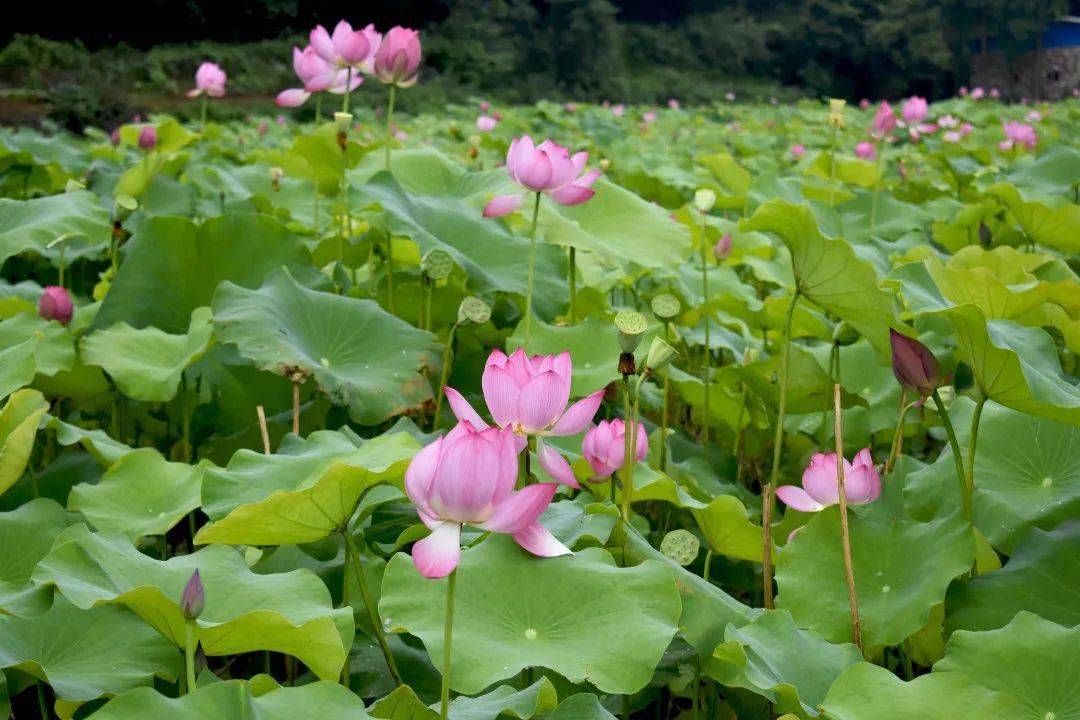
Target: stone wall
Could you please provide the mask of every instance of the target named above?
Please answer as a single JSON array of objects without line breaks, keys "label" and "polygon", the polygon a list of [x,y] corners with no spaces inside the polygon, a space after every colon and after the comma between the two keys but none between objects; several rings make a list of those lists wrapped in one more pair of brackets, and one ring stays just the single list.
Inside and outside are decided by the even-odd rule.
[{"label": "stone wall", "polygon": [[998,87],[1005,98],[1016,100],[1021,98],[1036,99],[1040,98],[1040,75],[1042,79],[1041,94],[1044,99],[1055,100],[1070,96],[1075,88],[1080,88],[1080,46],[1050,48],[1042,51],[1041,65],[1038,51],[1031,51],[1010,59],[1000,52],[986,53],[976,53],[973,58],[971,86]]}]

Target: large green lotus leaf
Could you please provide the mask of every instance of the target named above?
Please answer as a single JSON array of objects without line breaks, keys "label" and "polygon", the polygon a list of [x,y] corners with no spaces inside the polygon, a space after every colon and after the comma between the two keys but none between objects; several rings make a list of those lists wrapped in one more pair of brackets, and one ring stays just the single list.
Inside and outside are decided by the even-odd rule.
[{"label": "large green lotus leaf", "polygon": [[[442,153],[429,147],[399,149],[392,154],[392,175],[409,195],[448,196],[463,200],[479,200],[492,193],[507,192],[507,172],[503,169],[481,172],[470,171]],[[384,169],[384,157],[381,152],[364,156],[354,173],[365,182]]]},{"label": "large green lotus leaf", "polygon": [[376,485],[386,483],[401,486],[409,462],[420,449],[419,443],[406,433],[395,433],[378,437],[307,476],[298,474],[286,476],[296,484],[290,489],[276,488],[261,500],[237,506],[228,515],[201,528],[195,539],[198,544],[218,543],[260,545],[278,545],[313,542],[323,539],[345,528],[364,493]]},{"label": "large green lotus leaf", "polygon": [[131,447],[109,436],[104,430],[98,429],[89,430],[65,422],[53,416],[47,416],[44,426],[55,430],[57,441],[64,446],[70,446],[79,443],[96,462],[104,468],[108,468],[125,455],[133,451]]},{"label": "large green lotus leaf", "polygon": [[[661,563],[647,562],[632,568],[618,568],[605,550],[591,547],[572,556],[544,559],[533,557],[504,535],[493,535],[476,547],[464,550],[457,570],[451,686],[464,693],[474,693],[532,666],[547,667],[574,682],[588,681],[604,692],[633,693],[645,686],[678,627],[680,601],[671,574]],[[389,561],[384,576],[380,609],[387,626],[419,636],[438,667],[442,656],[446,580],[431,581],[420,576],[408,555],[398,553]]]},{"label": "large green lotus leaf", "polygon": [[150,402],[164,402],[174,399],[184,370],[205,353],[213,339],[213,321],[209,307],[202,307],[194,311],[186,334],[168,334],[154,327],[136,329],[126,323],[121,322],[83,337],[80,342],[80,350],[83,361],[89,365],[102,367],[114,381],[121,392],[134,399]]},{"label": "large green lotus leaf", "polygon": [[1016,720],[1077,720],[1080,716],[1080,626],[1066,628],[1027,612],[1020,612],[1004,628],[983,632],[956,631],[949,639],[945,658],[935,664],[934,671],[963,673],[976,683],[991,690],[1007,693],[1018,699],[1025,711]]},{"label": "large green lotus leaf", "polygon": [[547,716],[545,720],[616,720],[615,716],[605,709],[597,696],[591,693],[578,693],[563,700],[555,710]]},{"label": "large green lotus leaf", "polygon": [[794,713],[802,718],[819,716],[818,707],[836,678],[848,667],[863,660],[860,651],[852,644],[833,645],[814,632],[797,628],[790,614],[783,610],[769,610],[741,628],[730,625],[726,629],[724,642],[717,647],[706,668],[707,674],[722,685],[743,688],[763,696],[775,705],[777,711]]},{"label": "large green lotus leaf", "polygon": [[211,218],[200,224],[178,217],[154,217],[144,219],[127,247],[127,255],[95,319],[95,328],[109,328],[122,320],[139,329],[153,325],[163,332],[181,334],[188,332],[192,314],[198,308],[210,305],[215,289],[225,280],[245,288],[257,287],[271,269],[292,265],[308,265],[309,255],[302,243],[277,220],[268,215],[238,214]]},{"label": "large green lotus leaf", "polygon": [[101,697],[116,695],[136,687],[152,685],[154,675],[174,680],[182,670],[182,657],[170,643],[134,614],[122,607],[110,606],[80,609],[61,597],[56,599],[48,611],[34,618],[0,617],[0,668],[17,668],[47,682],[56,694],[58,715],[69,719],[79,704]]},{"label": "large green lotus leaf", "polygon": [[[924,626],[934,605],[942,602],[950,582],[973,566],[974,545],[970,529],[958,514],[926,523],[900,518],[874,524],[850,512],[849,521],[853,569],[865,646],[897,645]],[[814,630],[831,642],[850,642],[852,638],[850,610],[842,558],[838,508],[834,506],[820,512],[780,552],[775,573],[778,587],[777,607],[789,609],[799,626]]]},{"label": "large green lotus leaf", "polygon": [[371,426],[432,399],[431,383],[420,371],[433,364],[437,351],[434,335],[417,329],[384,311],[376,302],[311,290],[298,284],[286,271],[276,271],[256,290],[248,290],[228,282],[222,284],[213,300],[215,335],[223,342],[236,345],[241,355],[254,361],[260,368],[280,374],[289,366],[307,370],[335,404],[347,406],[352,420]]},{"label": "large green lotus leaf", "polygon": [[693,514],[710,550],[737,559],[762,562],[763,550],[763,532],[762,527],[751,522],[746,508],[740,500],[730,495],[717,496],[706,508],[692,510]]},{"label": "large green lotus leaf", "polygon": [[954,720],[1015,720],[1022,717],[1021,708],[1011,696],[993,692],[971,681],[967,676],[957,673],[931,673],[906,683],[886,669],[869,663],[859,663],[846,670],[829,690],[822,705],[825,717],[831,720]]},{"label": "large green lotus leaf", "polygon": [[1080,388],[1065,377],[1052,338],[1040,328],[1025,327],[1009,320],[988,320],[976,306],[968,304],[955,305],[944,297],[924,263],[907,263],[890,273],[890,280],[902,287],[904,295],[914,313],[943,316],[950,321],[956,333],[959,357],[971,367],[976,383],[985,395],[1001,404],[1019,411],[1076,425],[1080,423]]},{"label": "large green lotus leaf", "polygon": [[1000,200],[1014,218],[1025,236],[1033,242],[1060,250],[1065,253],[1080,253],[1080,205],[1065,203],[1054,209],[1038,201],[1025,201],[1015,187],[1006,183],[1000,183],[987,190],[987,194]]},{"label": "large green lotus leaf", "polygon": [[22,312],[0,323],[0,347],[9,348],[31,339],[36,341],[33,353],[36,373],[51,376],[59,372],[71,369],[75,359],[73,335],[62,325],[39,317],[36,312]]},{"label": "large green lotus leaf", "polygon": [[[596,195],[587,202],[577,206],[565,207],[550,201],[543,201],[539,223],[545,241],[595,253],[604,263],[629,269],[634,267],[663,268],[679,264],[690,252],[690,234],[685,226],[672,220],[666,210],[601,177],[594,185]],[[531,213],[531,200],[523,204],[523,213]]]},{"label": "large green lotus leaf", "polygon": [[439,720],[440,714],[423,703],[409,685],[401,685],[391,692],[373,703],[369,709],[370,716],[382,720]]},{"label": "large green lotus leaf", "polygon": [[950,590],[946,605],[946,629],[989,630],[1004,627],[1021,609],[1033,612],[1050,621],[1069,627],[1080,625],[1080,521],[1073,519],[1048,532],[1033,527],[1020,542],[1006,564],[1002,569],[957,584]]},{"label": "large green lotus leaf", "polygon": [[[528,238],[511,235],[500,222],[483,218],[480,211],[460,200],[444,195],[415,195],[407,193],[391,174],[380,171],[361,190],[368,203],[377,203],[385,213],[387,230],[394,235],[409,237],[419,245],[422,254],[437,248],[445,251],[466,271],[475,290],[488,293],[498,291],[523,295],[527,292],[529,245]],[[535,309],[543,316],[552,316],[564,306],[568,290],[565,279],[565,253],[559,248],[541,244],[537,248],[535,284],[533,299]]]},{"label": "large green lotus leaf", "polygon": [[123,534],[133,541],[145,535],[163,535],[199,506],[203,464],[194,466],[184,463],[168,461],[154,448],[140,448],[121,457],[110,467],[96,484],[81,483],[72,488],[68,501],[68,508],[82,513],[93,527],[100,531]]},{"label": "large green lotus leaf", "polygon": [[451,701],[449,712],[449,720],[495,720],[499,717],[514,718],[525,720],[554,709],[559,702],[555,686],[545,676],[522,690],[518,690],[508,685],[501,685],[481,696],[475,697],[460,696]]},{"label": "large green lotus leaf", "polygon": [[30,384],[34,379],[36,372],[35,352],[38,344],[37,338],[31,338],[19,343],[0,350],[0,397],[5,397],[17,390]]},{"label": "large green lotus leaf", "polygon": [[153,717],[175,720],[311,720],[364,720],[369,717],[360,699],[341,684],[327,681],[311,683],[296,687],[284,687],[261,694],[255,686],[241,679],[222,682],[213,682],[178,698],[169,698],[148,688],[132,690],[115,698],[90,716],[94,720],[142,720]]},{"label": "large green lotus leaf", "polygon": [[[68,264],[82,257],[95,256],[108,247],[111,237],[111,226],[108,213],[94,193],[86,190],[79,190],[27,200],[0,198],[0,262],[20,253],[30,251],[58,263],[62,244],[65,260]],[[65,237],[61,244],[46,247],[61,237]]]},{"label": "large green lotus leaf", "polygon": [[794,205],[781,200],[772,200],[760,206],[751,217],[742,223],[742,229],[775,233],[790,251],[797,286],[801,294],[831,313],[848,322],[880,350],[888,349],[888,329],[894,318],[893,298],[880,288],[878,275],[872,266],[858,257],[850,244],[840,239],[829,238],[822,234],[814,215],[808,205]]},{"label": "large green lotus leaf", "polygon": [[743,626],[762,611],[744,605],[729,595],[716,585],[705,581],[701,576],[687,570],[662,554],[633,528],[625,531],[626,542],[624,546],[626,565],[643,563],[651,560],[661,563],[673,577],[682,601],[682,613],[679,621],[682,635],[695,650],[701,658],[708,658],[719,643],[723,642],[727,625]]},{"label": "large green lotus leaf", "polygon": [[40,392],[28,388],[11,394],[0,413],[0,495],[12,486],[22,475],[27,465],[34,443],[39,423],[49,406]]},{"label": "large green lotus leaf", "polygon": [[[1017,412],[991,402],[985,406],[980,422],[974,469],[975,487],[974,502],[975,524],[993,546],[1009,554],[1030,527],[1051,528],[1068,518],[1080,516],[1080,428]],[[935,463],[910,475],[905,490],[905,503],[916,517],[927,518],[960,504],[951,450],[945,450]],[[966,435],[961,441],[961,451],[966,457],[968,441]]]},{"label": "large green lotus leaf", "polygon": [[[336,126],[331,123],[325,123],[306,134],[298,135],[293,141],[293,146],[281,157],[282,165],[287,175],[306,178],[318,184],[320,192],[331,196],[339,192],[342,175],[345,168],[353,168],[370,149],[353,140],[349,140],[344,153],[338,143]],[[381,152],[378,157],[382,158]]]},{"label": "large green lotus leaf", "polygon": [[299,485],[309,485],[326,471],[335,461],[348,462],[352,455],[359,452],[357,443],[344,433],[335,431],[317,431],[304,438],[291,434],[286,435],[278,451],[270,455],[246,449],[237,450],[224,468],[212,466],[207,468],[202,488],[202,510],[213,520],[221,519],[240,505],[260,502],[276,491],[292,492]]},{"label": "large green lotus leaf", "polygon": [[37,562],[47,554],[54,540],[66,525],[66,514],[62,506],[52,500],[40,498],[30,501],[11,511],[0,513],[0,569],[0,615],[7,614],[24,616],[40,614],[47,609],[52,598],[52,591],[31,584],[30,579]]},{"label": "large green lotus leaf", "polygon": [[196,623],[195,638],[208,656],[230,655],[257,650],[272,650],[296,656],[321,679],[334,679],[339,675],[353,636],[352,611],[333,608],[327,588],[317,576],[306,570],[262,576],[249,570],[242,556],[230,547],[214,546],[161,562],[142,554],[123,536],[90,532],[86,525],[75,525],[60,534],[48,556],[39,562],[32,578],[35,583],[55,585],[66,598],[82,609],[113,603],[127,606],[175,645],[185,647],[185,620],[178,604],[185,585],[196,568],[200,571],[206,594],[206,608]]},{"label": "large green lotus leaf", "polygon": [[1012,164],[1009,169],[1008,180],[1019,189],[1030,192],[1034,195],[1057,195],[1062,196],[1069,192],[1076,184],[1076,168],[1080,162],[1080,151],[1070,143],[1057,143],[1039,152],[1037,156],[1029,155]]}]

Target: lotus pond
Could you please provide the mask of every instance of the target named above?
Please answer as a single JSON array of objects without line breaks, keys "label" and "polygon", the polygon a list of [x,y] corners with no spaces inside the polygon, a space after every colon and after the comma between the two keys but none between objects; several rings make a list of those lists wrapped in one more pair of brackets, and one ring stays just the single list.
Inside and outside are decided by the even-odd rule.
[{"label": "lotus pond", "polygon": [[1028,107],[973,97],[858,107],[837,102],[649,108],[551,104],[392,117],[366,103],[359,89],[350,114],[318,122],[285,115],[227,124],[154,115],[106,134],[0,129],[0,646],[0,716],[116,719],[157,718],[609,719],[614,718],[1061,720],[1080,718],[1080,149],[1080,100]]}]

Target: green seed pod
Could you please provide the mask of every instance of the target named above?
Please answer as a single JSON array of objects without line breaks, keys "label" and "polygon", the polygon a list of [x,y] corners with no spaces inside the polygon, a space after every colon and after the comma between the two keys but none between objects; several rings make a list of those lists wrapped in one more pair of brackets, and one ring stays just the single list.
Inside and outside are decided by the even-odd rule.
[{"label": "green seed pod", "polygon": [[633,353],[641,343],[648,326],[648,320],[640,313],[633,311],[620,311],[615,318],[615,326],[618,332],[618,339],[621,350],[625,353]]},{"label": "green seed pod", "polygon": [[651,302],[651,308],[654,314],[659,318],[663,320],[669,320],[677,316],[681,311],[681,303],[677,297],[668,293],[664,293],[653,298]]},{"label": "green seed pod", "polygon": [[479,325],[485,323],[490,319],[492,310],[490,306],[480,298],[473,296],[468,296],[463,299],[459,307],[458,314],[458,322],[462,323],[469,321]]},{"label": "green seed pod", "polygon": [[353,119],[353,114],[342,112],[334,112],[334,120],[339,132],[348,132],[348,131]]},{"label": "green seed pod", "polygon": [[116,221],[124,222],[138,207],[138,202],[134,197],[124,194],[120,194],[115,197],[113,213]]},{"label": "green seed pod", "polygon": [[662,338],[658,336],[653,338],[646,359],[646,366],[649,370],[654,372],[667,366],[678,354],[674,347],[673,347]]},{"label": "green seed pod", "polygon": [[697,209],[703,213],[709,212],[715,205],[717,198],[716,194],[712,189],[702,188],[695,192],[694,200],[694,204]]},{"label": "green seed pod", "polygon": [[682,566],[687,566],[695,560],[700,550],[700,541],[694,534],[685,529],[677,529],[667,533],[661,542],[660,549],[663,555]]},{"label": "green seed pod", "polygon": [[447,252],[440,249],[433,249],[424,255],[421,261],[421,269],[424,274],[431,279],[438,281],[443,280],[449,277],[455,264],[453,259]]}]

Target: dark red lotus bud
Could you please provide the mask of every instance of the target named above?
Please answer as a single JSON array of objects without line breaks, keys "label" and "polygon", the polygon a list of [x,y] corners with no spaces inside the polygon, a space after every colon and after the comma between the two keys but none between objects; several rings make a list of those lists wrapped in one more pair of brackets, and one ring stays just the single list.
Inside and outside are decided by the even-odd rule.
[{"label": "dark red lotus bud", "polygon": [[182,613],[187,620],[196,620],[202,612],[205,606],[205,592],[198,569],[192,575],[184,588],[180,605]]},{"label": "dark red lotus bud", "polygon": [[73,303],[70,295],[65,288],[57,286],[47,286],[40,298],[38,307],[40,316],[47,320],[55,320],[66,326],[71,321],[73,313]]},{"label": "dark red lotus bud", "polygon": [[916,339],[908,337],[890,329],[893,371],[897,380],[906,390],[919,393],[923,398],[928,397],[944,383],[939,363],[930,349]]}]

